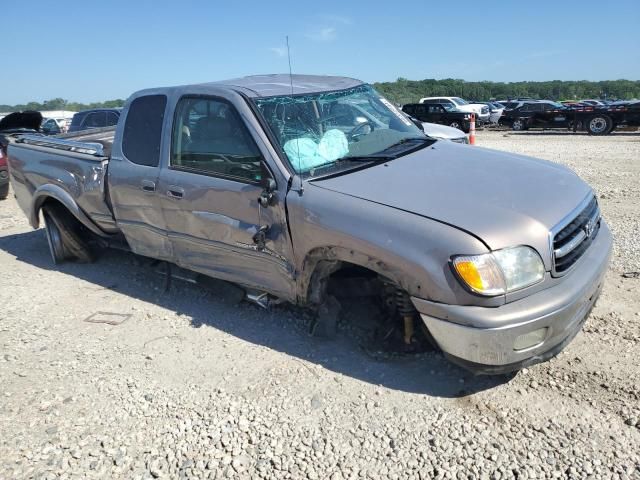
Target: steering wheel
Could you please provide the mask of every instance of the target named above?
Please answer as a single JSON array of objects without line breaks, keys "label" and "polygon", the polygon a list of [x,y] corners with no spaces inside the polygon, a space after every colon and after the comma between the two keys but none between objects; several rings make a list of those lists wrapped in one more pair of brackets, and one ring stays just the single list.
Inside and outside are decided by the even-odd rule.
[{"label": "steering wheel", "polygon": [[[352,129],[351,129],[347,135],[348,139],[354,140],[357,138],[356,137],[370,133],[374,131],[374,126],[372,122],[368,120],[364,122],[360,123]],[[364,127],[369,125],[370,131],[366,133],[362,132],[363,133],[356,133]]]}]

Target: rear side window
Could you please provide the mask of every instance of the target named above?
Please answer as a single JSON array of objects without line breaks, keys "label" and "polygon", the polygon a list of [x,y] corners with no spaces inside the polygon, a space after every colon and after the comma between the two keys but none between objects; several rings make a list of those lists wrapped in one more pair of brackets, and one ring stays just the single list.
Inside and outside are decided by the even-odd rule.
[{"label": "rear side window", "polygon": [[131,102],[125,122],[122,145],[122,150],[127,159],[136,164],[155,167],[159,165],[161,136],[167,97],[163,95],[150,95],[137,98]]},{"label": "rear side window", "polygon": [[105,112],[92,112],[87,115],[83,124],[83,127],[87,129],[103,127],[105,126],[106,119],[105,116]]},{"label": "rear side window", "polygon": [[118,122],[119,117],[116,113],[112,112],[107,112],[106,125],[107,126],[112,126],[117,124]]}]

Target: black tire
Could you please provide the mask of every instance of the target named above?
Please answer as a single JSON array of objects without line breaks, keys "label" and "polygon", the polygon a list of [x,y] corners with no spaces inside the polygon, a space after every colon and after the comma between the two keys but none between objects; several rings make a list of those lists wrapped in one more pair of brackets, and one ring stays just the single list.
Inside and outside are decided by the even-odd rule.
[{"label": "black tire", "polygon": [[461,122],[457,121],[453,120],[455,121],[451,121],[449,124],[450,127],[458,129],[463,130],[463,126]]},{"label": "black tire", "polygon": [[605,135],[610,133],[613,127],[613,122],[611,118],[607,115],[597,114],[591,117],[590,117],[586,124],[586,129],[590,135]]},{"label": "black tire", "polygon": [[0,187],[0,200],[3,200],[7,198],[9,193],[9,183],[6,184]]},{"label": "black tire", "polygon": [[75,260],[81,263],[90,263],[94,261],[94,256],[89,246],[82,237],[80,224],[71,215],[64,207],[53,204],[43,207],[43,214],[45,221],[46,232],[50,253],[55,264],[61,263],[67,260]]}]

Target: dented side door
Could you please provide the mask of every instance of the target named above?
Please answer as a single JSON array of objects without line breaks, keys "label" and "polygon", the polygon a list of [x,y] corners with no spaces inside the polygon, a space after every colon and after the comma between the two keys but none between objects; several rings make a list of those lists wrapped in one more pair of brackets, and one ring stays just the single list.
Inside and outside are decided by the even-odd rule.
[{"label": "dented side door", "polygon": [[[223,176],[214,171],[199,170],[197,163],[189,163],[185,166],[176,164],[174,156],[175,142],[185,140],[176,133],[186,131],[181,126],[165,132],[166,138],[172,138],[173,145],[165,151],[159,182],[159,196],[169,238],[173,248],[175,263],[185,268],[218,278],[265,290],[288,299],[295,298],[294,271],[291,260],[291,244],[286,223],[285,195],[276,194],[271,205],[261,207],[259,199],[265,190],[258,178],[252,182]],[[197,133],[200,121],[191,119],[188,130],[192,147],[180,147],[186,150],[202,151],[195,144],[207,146],[211,144],[205,132]],[[192,94],[173,99],[174,114],[171,123],[178,122],[180,117],[180,101],[186,97],[199,97]],[[226,100],[226,105],[235,108],[231,100],[222,98],[229,93],[220,91],[220,96],[204,96],[200,97]],[[236,115],[237,119],[243,121],[241,115]],[[281,181],[279,187],[287,187]]]}]

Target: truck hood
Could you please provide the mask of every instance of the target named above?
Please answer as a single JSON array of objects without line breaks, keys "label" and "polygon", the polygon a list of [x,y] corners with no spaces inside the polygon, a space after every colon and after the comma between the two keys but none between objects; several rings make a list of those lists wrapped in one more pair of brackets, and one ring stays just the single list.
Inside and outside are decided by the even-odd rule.
[{"label": "truck hood", "polygon": [[389,162],[340,176],[311,182],[316,186],[427,217],[463,230],[477,237],[491,250],[525,244],[537,249],[550,268],[549,231],[575,209],[591,192],[591,188],[568,168],[546,161],[494,150],[461,145],[451,142],[437,142],[431,146]]}]

